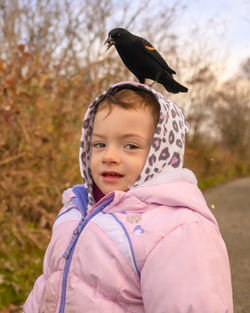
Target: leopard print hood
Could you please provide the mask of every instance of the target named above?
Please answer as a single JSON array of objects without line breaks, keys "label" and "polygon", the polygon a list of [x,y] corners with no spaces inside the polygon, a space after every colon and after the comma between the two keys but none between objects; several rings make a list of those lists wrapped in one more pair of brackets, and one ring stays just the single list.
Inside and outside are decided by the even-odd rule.
[{"label": "leopard print hood", "polygon": [[91,145],[91,137],[93,128],[93,124],[98,105],[103,98],[108,94],[114,93],[121,89],[128,88],[140,88],[152,93],[160,104],[160,115],[148,157],[141,174],[135,183],[131,188],[139,186],[157,175],[165,172],[169,169],[183,168],[182,167],[184,159],[185,135],[188,130],[188,124],[182,110],[176,106],[176,105],[163,95],[147,85],[129,81],[127,82],[121,82],[112,86],[97,97],[90,105],[85,115],[82,131],[79,159],[81,175],[83,180],[83,183],[88,193],[90,207],[96,203],[93,197],[93,182],[90,167]]}]

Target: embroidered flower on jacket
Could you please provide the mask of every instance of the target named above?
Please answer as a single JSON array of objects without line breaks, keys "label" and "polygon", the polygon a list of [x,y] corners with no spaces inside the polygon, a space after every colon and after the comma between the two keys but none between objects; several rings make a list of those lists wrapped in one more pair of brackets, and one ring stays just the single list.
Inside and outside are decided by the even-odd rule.
[{"label": "embroidered flower on jacket", "polygon": [[141,215],[128,215],[126,218],[127,222],[131,223],[132,224],[136,224],[140,222],[142,218]]}]

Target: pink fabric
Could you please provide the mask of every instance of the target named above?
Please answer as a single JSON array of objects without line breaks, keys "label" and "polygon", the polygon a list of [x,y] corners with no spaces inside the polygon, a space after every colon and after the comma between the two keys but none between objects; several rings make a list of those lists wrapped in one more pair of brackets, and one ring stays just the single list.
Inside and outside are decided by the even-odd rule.
[{"label": "pink fabric", "polygon": [[[136,262],[141,275],[139,279],[135,270],[121,253],[117,245],[110,236],[94,220],[89,222],[79,237],[73,256],[68,279],[65,312],[84,313],[100,312],[137,313],[233,313],[232,294],[229,263],[226,248],[213,215],[208,208],[201,193],[195,184],[185,181],[175,181],[167,183],[145,186],[134,188],[126,192],[117,191],[112,202],[104,210],[106,214],[101,214],[100,218],[107,218],[111,212],[126,229],[134,249]],[[79,221],[72,214],[72,219],[63,222],[54,229],[51,241],[46,253],[44,264],[44,273],[37,281],[33,290],[24,306],[24,313],[58,313],[60,303],[62,276],[65,260],[62,256]]]}]

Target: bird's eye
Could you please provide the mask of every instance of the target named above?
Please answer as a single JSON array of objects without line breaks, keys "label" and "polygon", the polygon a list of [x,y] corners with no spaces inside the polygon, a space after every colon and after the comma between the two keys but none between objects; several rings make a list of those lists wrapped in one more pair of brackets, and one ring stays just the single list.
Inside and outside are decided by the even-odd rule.
[{"label": "bird's eye", "polygon": [[119,38],[120,34],[120,33],[118,33],[117,35]]}]

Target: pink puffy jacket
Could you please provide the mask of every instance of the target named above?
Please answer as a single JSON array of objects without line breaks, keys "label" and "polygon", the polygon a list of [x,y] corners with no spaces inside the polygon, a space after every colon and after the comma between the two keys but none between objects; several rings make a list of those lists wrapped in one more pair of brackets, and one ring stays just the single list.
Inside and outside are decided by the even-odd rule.
[{"label": "pink puffy jacket", "polygon": [[43,274],[37,280],[24,306],[24,313],[98,313],[102,312],[113,313],[233,313],[230,270],[227,252],[216,222],[196,184],[194,175],[187,169],[177,169],[164,174],[126,192],[117,191],[107,195],[96,204],[88,215],[84,217],[84,189],[79,188],[64,194],[64,206],[54,224],[52,237],[45,256]]}]

